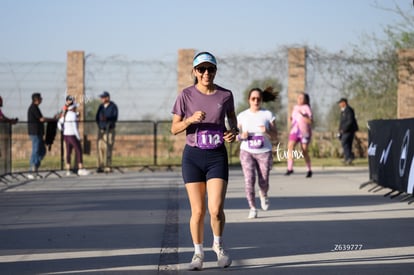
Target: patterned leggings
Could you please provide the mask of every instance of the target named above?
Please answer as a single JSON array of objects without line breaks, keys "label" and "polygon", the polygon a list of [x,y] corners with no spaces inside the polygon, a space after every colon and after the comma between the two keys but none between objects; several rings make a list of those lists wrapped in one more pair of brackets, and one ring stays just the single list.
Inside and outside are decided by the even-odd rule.
[{"label": "patterned leggings", "polygon": [[245,191],[248,204],[250,208],[256,208],[255,199],[255,191],[256,169],[258,174],[258,183],[261,195],[262,196],[266,196],[269,189],[269,174],[272,167],[273,161],[273,156],[271,151],[263,153],[253,154],[243,150],[240,150],[240,158],[242,169],[244,174],[245,182]]}]

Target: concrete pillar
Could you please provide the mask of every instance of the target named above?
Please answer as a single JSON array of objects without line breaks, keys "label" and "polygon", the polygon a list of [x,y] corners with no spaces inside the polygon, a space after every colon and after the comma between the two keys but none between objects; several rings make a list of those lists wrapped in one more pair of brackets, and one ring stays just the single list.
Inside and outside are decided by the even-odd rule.
[{"label": "concrete pillar", "polygon": [[306,48],[291,48],[288,52],[288,86],[287,90],[288,96],[288,113],[287,120],[288,118],[287,125],[289,131],[291,124],[290,118],[292,111],[293,107],[297,101],[297,95],[302,92],[305,92],[306,82]]},{"label": "concrete pillar", "polygon": [[192,64],[193,58],[195,54],[195,50],[193,49],[179,49],[178,52],[177,73],[177,93],[179,93],[185,88],[192,85],[194,81],[192,77]]},{"label": "concrete pillar", "polygon": [[406,118],[414,118],[414,61],[414,49],[404,49],[398,51],[399,64],[398,65],[398,93],[397,114],[397,118],[401,119]]}]

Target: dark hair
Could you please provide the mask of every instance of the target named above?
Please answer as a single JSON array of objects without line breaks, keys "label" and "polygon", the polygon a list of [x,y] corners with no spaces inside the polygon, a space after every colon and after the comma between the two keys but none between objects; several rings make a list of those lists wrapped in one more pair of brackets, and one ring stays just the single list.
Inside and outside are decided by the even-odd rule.
[{"label": "dark hair", "polygon": [[260,96],[263,102],[266,102],[273,101],[278,97],[278,93],[277,92],[273,92],[273,87],[269,86],[263,91],[259,88],[253,88],[249,91],[248,96],[248,100],[250,97],[252,92],[257,91],[260,93]]},{"label": "dark hair", "polygon": [[41,99],[41,94],[39,93],[33,93],[32,96],[32,101],[33,101]]},{"label": "dark hair", "polygon": [[310,98],[308,93],[303,92],[302,94],[304,95],[304,104],[308,105],[310,108]]}]

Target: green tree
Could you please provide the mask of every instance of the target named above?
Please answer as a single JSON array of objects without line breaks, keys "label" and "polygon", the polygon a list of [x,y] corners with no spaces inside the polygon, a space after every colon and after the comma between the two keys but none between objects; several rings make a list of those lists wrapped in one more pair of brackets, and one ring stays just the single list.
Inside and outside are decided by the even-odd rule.
[{"label": "green tree", "polygon": [[[354,45],[351,54],[347,57],[341,60],[343,66],[338,66],[336,72],[342,83],[342,92],[349,100],[350,105],[355,109],[356,114],[359,124],[361,130],[366,130],[368,121],[375,119],[391,119],[396,118],[397,114],[398,65],[398,60],[397,51],[405,48],[414,48],[414,17],[407,12],[403,12],[397,4],[394,9],[388,9],[388,11],[398,14],[401,18],[402,22],[387,26],[384,29],[385,39],[381,39],[374,35],[366,35],[361,41],[360,45]],[[338,126],[339,116],[339,110],[338,106],[332,106],[327,117],[329,118],[328,123],[329,129],[336,130]]]},{"label": "green tree", "polygon": [[85,120],[88,121],[95,121],[96,111],[97,113],[98,108],[101,103],[100,99],[92,99],[94,100],[87,101],[85,104]]}]

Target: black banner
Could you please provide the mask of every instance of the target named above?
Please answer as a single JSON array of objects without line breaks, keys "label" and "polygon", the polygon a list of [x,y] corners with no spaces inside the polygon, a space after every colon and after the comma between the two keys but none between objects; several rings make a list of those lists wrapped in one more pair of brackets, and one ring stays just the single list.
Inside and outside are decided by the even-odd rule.
[{"label": "black banner", "polygon": [[373,120],[368,122],[369,130],[368,136],[369,144],[368,150],[370,179],[380,185],[395,190],[412,194],[414,185],[414,119],[399,119],[397,120]]}]

